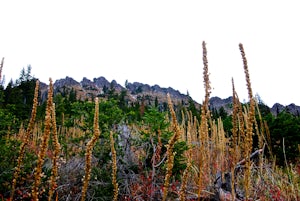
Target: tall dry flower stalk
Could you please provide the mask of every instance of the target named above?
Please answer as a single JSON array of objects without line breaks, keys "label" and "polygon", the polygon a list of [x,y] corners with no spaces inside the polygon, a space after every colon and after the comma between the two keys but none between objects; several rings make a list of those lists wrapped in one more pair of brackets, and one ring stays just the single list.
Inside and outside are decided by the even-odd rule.
[{"label": "tall dry flower stalk", "polygon": [[188,113],[188,120],[186,141],[188,146],[188,150],[186,151],[187,165],[183,173],[182,178],[181,185],[179,193],[179,200],[181,201],[185,201],[186,199],[186,192],[188,180],[189,173],[192,166],[192,141],[193,123],[193,119],[191,114],[190,112],[190,116]]},{"label": "tall dry flower stalk", "polygon": [[[225,163],[226,147],[227,140],[226,138],[224,129],[222,119],[220,118],[217,119],[218,123],[219,124],[214,124],[217,128],[217,137],[215,141],[214,139],[211,143],[216,145],[216,149],[218,154],[217,157],[217,163],[222,173],[224,173],[227,169],[227,163]],[[213,149],[212,151],[214,151]],[[222,175],[223,177],[223,174]]]},{"label": "tall dry flower stalk", "polygon": [[[256,109],[259,119],[259,121],[260,125],[258,125],[256,118],[254,118],[254,122],[256,134],[258,138],[258,148],[261,149],[263,148],[265,139],[264,135],[265,131],[264,124],[259,108],[258,103],[259,102],[255,101],[255,105],[257,109]],[[259,160],[258,164],[260,169],[260,173],[262,174],[263,156],[263,154],[259,154]]]},{"label": "tall dry flower stalk", "polygon": [[[189,158],[188,157],[186,169],[184,171],[182,176],[182,180],[180,189],[179,194],[179,200],[181,201],[185,201],[186,199],[186,194],[188,179],[189,173],[192,167],[192,165],[191,158]],[[191,150],[189,150],[188,155],[190,157],[191,157]]]},{"label": "tall dry flower stalk", "polygon": [[166,172],[163,189],[163,196],[162,200],[165,201],[167,197],[169,186],[170,179],[172,175],[172,171],[174,163],[174,159],[176,152],[174,152],[174,146],[176,142],[180,139],[181,135],[181,131],[177,122],[177,120],[175,112],[173,108],[173,105],[169,94],[167,94],[168,104],[170,110],[172,121],[172,126],[173,136],[169,139],[167,147],[167,158],[166,163],[167,165]]},{"label": "tall dry flower stalk", "polygon": [[193,131],[191,135],[192,142],[197,142],[198,138],[198,128],[199,122],[196,116],[194,116],[194,119],[192,129]]},{"label": "tall dry flower stalk", "polygon": [[48,201],[51,201],[55,188],[56,190],[57,185],[56,181],[58,177],[58,161],[61,147],[59,142],[56,123],[55,107],[55,103],[53,103],[52,108],[52,139],[54,143],[54,151],[52,161],[52,170],[50,180],[50,187],[48,195]]},{"label": "tall dry flower stalk", "polygon": [[230,150],[231,160],[230,168],[231,172],[231,184],[232,190],[231,194],[234,201],[235,197],[235,187],[234,189],[235,183],[235,167],[239,159],[238,157],[239,151],[239,107],[240,109],[239,105],[240,105],[236,92],[233,77],[232,79],[233,104],[232,121],[232,138]]},{"label": "tall dry flower stalk", "polygon": [[210,124],[210,134],[209,138],[210,146],[203,149],[207,150],[209,149],[209,153],[211,162],[211,172],[205,172],[207,173],[205,174],[210,176],[210,180],[212,175],[216,175],[216,174],[219,170],[220,172],[221,164],[219,161],[220,157],[220,153],[221,147],[219,143],[219,133],[218,133],[220,129],[216,122],[220,120],[220,118],[216,119],[218,120],[213,120]]},{"label": "tall dry flower stalk", "polygon": [[250,156],[252,151],[253,137],[252,138],[253,132],[253,127],[255,115],[255,101],[253,96],[249,73],[247,60],[246,58],[244,49],[242,44],[240,42],[239,47],[242,57],[244,68],[245,75],[247,86],[248,94],[250,102],[249,111],[247,116],[246,127],[246,138],[244,143],[244,147],[246,159],[245,170],[245,194],[246,200],[249,200],[249,191],[251,184],[250,175],[251,177],[251,172],[250,168],[251,164]]},{"label": "tall dry flower stalk", "polygon": [[114,187],[114,190],[113,201],[117,201],[118,199],[118,192],[119,190],[117,180],[117,156],[115,148],[115,142],[114,140],[113,133],[111,130],[110,135],[110,143],[112,155],[112,183]]},{"label": "tall dry flower stalk", "polygon": [[233,77],[232,79],[232,86],[233,96],[232,94],[233,100],[233,104],[232,121],[232,126],[233,124],[232,133],[232,149],[231,154],[235,154],[231,156],[235,158],[233,158],[233,162],[232,164],[234,167],[237,161],[236,157],[235,157],[238,150],[238,140],[239,122],[238,112],[239,110],[239,104],[238,97],[237,99],[234,83]]},{"label": "tall dry flower stalk", "polygon": [[[14,138],[14,140],[23,141],[24,137],[25,139],[26,133],[26,128],[25,128],[23,123],[22,122],[18,131],[18,133],[13,136]],[[29,135],[28,143],[30,143],[30,137]],[[31,132],[33,132],[34,129],[33,128]]]},{"label": "tall dry flower stalk", "polygon": [[98,98],[95,98],[95,105],[94,122],[94,126],[93,124],[94,130],[94,134],[90,141],[87,144],[87,146],[85,156],[85,161],[86,159],[85,166],[85,174],[83,178],[83,185],[82,192],[81,201],[84,201],[86,196],[86,194],[88,187],[89,182],[91,174],[91,164],[93,147],[94,147],[100,135],[99,124],[99,105]]},{"label": "tall dry flower stalk", "polygon": [[200,155],[199,166],[198,187],[198,199],[200,200],[202,188],[203,178],[203,172],[204,168],[207,172],[210,172],[210,168],[209,149],[209,134],[208,119],[210,118],[209,105],[209,99],[211,91],[208,68],[207,52],[205,40],[202,44],[203,54],[203,66],[204,64],[203,71],[204,84],[205,92],[205,98],[202,105],[201,110],[201,118],[199,134],[200,137],[199,142],[200,146],[199,151]]},{"label": "tall dry flower stalk", "polygon": [[0,68],[0,82],[1,84],[2,75],[2,71],[4,63],[4,56],[1,61]]},{"label": "tall dry flower stalk", "polygon": [[31,143],[33,148],[36,149],[37,149],[37,145],[39,144],[40,135],[44,132],[42,131],[43,123],[41,122],[36,122],[34,126],[33,133],[32,137],[31,135],[30,143]]},{"label": "tall dry flower stalk", "polygon": [[208,113],[209,109],[209,101],[211,90],[210,82],[209,77],[208,66],[207,53],[206,44],[204,40],[202,44],[203,54],[203,66],[204,64],[203,71],[204,84],[205,92],[205,97],[203,106],[205,110],[206,113]]},{"label": "tall dry flower stalk", "polygon": [[[215,176],[218,172],[221,173],[222,179],[223,181],[224,177],[224,174],[228,165],[225,161],[226,152],[226,148],[227,138],[225,137],[225,133],[222,120],[223,119],[219,118],[216,120],[209,120],[210,122],[210,130],[209,134],[210,134],[208,146],[205,148],[210,156],[209,155],[208,161],[203,161],[204,165],[203,169],[205,170],[206,175],[208,182],[206,181],[202,181],[207,184],[207,182],[210,186],[215,180],[214,174]],[[210,166],[210,169],[205,167]]]},{"label": "tall dry flower stalk", "polygon": [[17,166],[15,169],[13,177],[11,194],[10,196],[10,200],[13,200],[13,198],[16,186],[17,180],[18,179],[22,164],[23,164],[23,160],[25,152],[25,148],[29,141],[30,136],[34,127],[34,124],[36,116],[38,101],[38,94],[39,86],[39,82],[37,79],[36,83],[34,95],[33,104],[31,115],[31,117],[24,137],[22,143],[20,147],[20,149],[17,162]]},{"label": "tall dry flower stalk", "polygon": [[[181,122],[180,127],[183,131],[187,129],[186,128],[185,122],[186,124],[185,110],[181,110],[181,118],[182,118]],[[181,140],[183,141],[187,141],[187,137],[185,132],[182,132]]]},{"label": "tall dry flower stalk", "polygon": [[264,125],[266,136],[267,145],[269,150],[269,154],[270,154],[272,160],[274,160],[274,156],[272,151],[271,140],[271,136],[269,128],[266,121],[264,121]]},{"label": "tall dry flower stalk", "polygon": [[51,118],[53,103],[53,87],[52,80],[50,77],[49,82],[50,82],[49,86],[47,103],[45,120],[45,124],[44,133],[41,140],[40,149],[38,154],[37,165],[34,172],[35,179],[34,184],[32,191],[32,200],[37,201],[39,196],[39,187],[41,182],[42,172],[42,168],[46,154],[47,149],[48,147],[48,143],[50,135],[51,127]]},{"label": "tall dry flower stalk", "polygon": [[236,95],[236,105],[238,109],[238,140],[238,144],[237,149],[239,149],[240,153],[240,154],[244,156],[244,149],[243,151],[244,144],[243,146],[245,139],[244,141],[245,137],[245,120],[243,110],[242,104],[240,102],[237,93]]}]

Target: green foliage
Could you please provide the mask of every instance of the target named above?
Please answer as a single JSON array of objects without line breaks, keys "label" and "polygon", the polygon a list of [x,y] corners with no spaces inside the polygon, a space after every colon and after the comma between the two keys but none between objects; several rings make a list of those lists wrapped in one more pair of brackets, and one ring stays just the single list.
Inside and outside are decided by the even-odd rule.
[{"label": "green foliage", "polygon": [[[109,137],[109,132],[114,131],[116,135],[116,147],[118,159],[118,168],[122,167],[118,174],[124,176],[117,178],[121,181],[132,181],[125,176],[138,178],[143,175],[146,182],[153,182],[158,186],[162,185],[165,172],[166,145],[174,133],[170,131],[170,119],[167,119],[168,103],[159,103],[157,96],[154,100],[149,96],[139,96],[138,101],[130,104],[126,89],[117,94],[114,84],[109,88],[105,86],[99,104],[99,125],[101,132],[101,136],[93,150],[93,167],[89,190],[91,199],[104,200],[111,200],[113,193],[113,187],[111,183],[111,151]],[[16,165],[20,142],[13,140],[5,141],[8,133],[17,133],[21,123],[26,126],[31,113],[36,78],[31,77],[31,66],[27,66],[27,71],[23,68],[20,74],[20,78],[13,84],[12,80],[5,89],[0,85],[0,195],[8,196],[12,179],[13,169]],[[80,194],[81,181],[83,169],[81,165],[84,161],[85,145],[93,131],[94,107],[94,102],[77,100],[76,90],[64,88],[62,92],[55,94],[54,99],[56,110],[57,125],[69,128],[76,128],[83,132],[77,137],[59,135],[63,153],[64,153],[70,167],[65,167],[65,177],[72,166],[78,169],[65,182],[60,183],[62,186],[66,184],[72,186],[64,192],[66,193],[72,190]],[[300,118],[286,112],[279,113],[277,117],[272,116],[270,109],[261,100],[258,105],[263,119],[267,121],[271,135],[273,149],[279,164],[284,165],[284,159],[283,148],[288,162],[295,162],[299,157],[298,145],[300,144]],[[32,172],[36,156],[33,149],[29,148],[26,152],[21,175],[22,179],[18,185],[26,188],[29,193],[33,177]],[[186,167],[184,152],[188,149],[186,142],[178,141],[174,147],[175,154],[173,171],[174,179],[179,181],[183,171]],[[141,128],[136,136],[130,136],[124,140],[129,151],[127,153],[119,143],[122,143],[118,127],[121,123],[137,125]],[[181,101],[174,106],[178,120],[181,122],[181,110],[189,111],[200,120],[201,111],[197,109],[194,101],[190,97],[187,104]],[[218,111],[212,110],[213,119],[222,118],[225,133],[231,134],[232,118],[222,106]],[[46,102],[40,102],[37,112],[37,120],[44,120]],[[138,150],[136,159],[130,161],[126,161],[133,153],[132,149]],[[153,157],[156,154],[160,154],[155,164],[161,164],[153,167]],[[78,164],[74,163],[68,159],[73,155]],[[161,141],[161,152],[155,153]],[[140,93],[142,89],[140,86],[134,93]],[[46,177],[50,174],[50,169],[46,169]],[[155,171],[155,179],[150,177]],[[154,103],[155,107],[147,106]],[[46,161],[44,168],[48,165]],[[283,147],[283,137],[285,142]],[[49,147],[54,146],[50,143]],[[76,151],[71,150],[75,147]]]},{"label": "green foliage", "polygon": [[3,138],[1,139],[0,140],[0,153],[1,151],[0,158],[0,192],[8,192],[10,188],[10,182],[12,181],[13,169],[14,168],[16,164],[16,160],[18,156],[18,150],[20,143],[15,141],[10,141],[8,144]]},{"label": "green foliage", "polygon": [[[65,125],[68,127],[78,127],[84,131],[88,130],[92,130],[93,126],[94,107],[94,103],[90,102],[85,102],[77,101],[70,104],[70,110],[69,117],[66,121]],[[64,110],[61,107],[63,106],[61,105],[57,105],[57,106],[60,110]]]},{"label": "green foliage", "polygon": [[157,108],[150,107],[146,113],[145,111],[145,114],[143,118],[144,122],[145,125],[149,126],[150,129],[153,134],[157,135],[159,131],[164,131],[168,128],[169,124],[170,123],[165,120],[166,113],[164,112],[159,112]]},{"label": "green foliage", "polygon": [[64,106],[65,106],[64,103],[64,97],[59,93],[55,95],[53,99],[53,103],[54,102],[56,107],[55,108],[56,112],[56,116],[58,117],[62,115],[62,114],[66,112],[66,110]]},{"label": "green foliage", "polygon": [[[148,158],[145,158],[145,167],[151,169],[151,161],[153,154],[154,147],[158,147],[158,141],[159,133],[161,138],[162,146],[161,158],[163,158],[163,155],[166,151],[166,146],[169,140],[174,133],[169,131],[170,122],[165,119],[166,115],[166,112],[159,112],[157,108],[152,107],[148,109],[145,113],[143,120],[143,125],[149,128],[148,132],[142,132],[141,135],[142,142],[140,142],[145,144],[149,153],[147,154]],[[177,142],[174,147],[174,151],[176,152],[176,156],[174,160],[173,174],[174,174],[176,179],[179,179],[181,172],[185,169],[186,165],[184,162],[185,161],[184,152],[188,148],[186,142]]]},{"label": "green foliage", "polygon": [[224,108],[225,107],[220,107],[218,111],[216,108],[213,108],[211,109],[212,117],[215,121],[216,120],[219,118],[221,118],[223,125],[223,126],[225,133],[230,134],[231,136],[232,124],[232,116],[228,114]]},{"label": "green foliage", "polygon": [[223,118],[221,119],[226,119],[228,115],[224,108],[225,107],[221,107],[219,110],[219,117]]},{"label": "green foliage", "polygon": [[27,82],[35,78],[31,75],[32,66],[31,68],[31,65],[28,65],[26,71],[24,67],[22,69],[20,73],[19,79],[16,80],[16,84],[19,85],[23,82]]},{"label": "green foliage", "polygon": [[104,165],[100,163],[97,166],[92,169],[92,174],[90,183],[93,183],[90,188],[93,193],[93,199],[100,200],[112,200],[113,196],[113,186],[111,180],[111,167],[107,165]]},{"label": "green foliage", "polygon": [[3,106],[4,100],[4,88],[1,84],[0,87],[0,108],[4,107]]},{"label": "green foliage", "polygon": [[225,120],[224,118],[223,120],[222,118],[223,126],[225,133],[231,134],[232,128],[233,128],[232,123],[232,116],[230,115],[231,116],[226,116]]},{"label": "green foliage", "polygon": [[[11,140],[7,141],[2,138],[0,138],[0,189],[0,193],[1,195],[4,191],[5,192],[4,196],[9,196],[9,192],[11,187],[11,183],[13,175],[14,167],[15,167],[19,152],[20,142],[15,140]],[[22,171],[19,176],[18,185],[21,189],[25,187],[29,189],[31,184],[32,178],[32,173],[33,163],[36,159],[37,158],[35,154],[29,151],[27,151],[24,158],[23,162]]]},{"label": "green foliage", "polygon": [[127,91],[126,90],[122,90],[119,95],[118,98],[119,108],[124,111],[127,111],[128,102],[127,101],[125,98],[127,94]]},{"label": "green foliage", "polygon": [[[36,81],[35,79],[31,79],[33,80],[28,80],[20,82],[19,81],[19,85],[14,85],[11,81],[8,85],[4,92],[4,106],[8,109],[14,109],[8,111],[12,113],[17,117],[22,120],[28,119],[30,116],[33,103],[34,92]],[[14,107],[7,107],[9,105],[14,105]]]},{"label": "green foliage", "polygon": [[[170,125],[170,123],[165,119],[166,113],[167,112],[159,112],[157,108],[149,108],[149,110],[145,112],[145,114],[143,118],[142,117],[143,121],[141,122],[142,126],[146,126],[146,128],[150,130],[141,133],[141,139],[143,144],[147,145],[147,150],[151,151],[150,152],[149,157],[145,160],[147,164],[145,165],[151,167],[150,164],[151,159],[153,154],[153,146],[157,146],[158,142],[159,134],[163,145],[163,149],[164,153],[166,150],[165,146],[168,142],[173,133],[172,133],[167,129]],[[149,142],[153,142],[152,144]]]},{"label": "green foliage", "polygon": [[26,72],[24,68],[23,68],[20,74],[20,78],[17,80],[15,84],[11,81],[8,85],[4,91],[3,98],[4,96],[4,100],[2,103],[4,108],[5,107],[11,113],[21,120],[25,120],[29,118],[31,113],[31,109],[33,104],[34,91],[36,82],[36,80],[31,74],[31,66],[29,65]]},{"label": "green foliage", "polygon": [[274,152],[278,161],[277,161],[280,165],[284,165],[283,141],[283,137],[284,139],[285,151],[288,162],[295,162],[296,159],[299,158],[298,144],[300,144],[300,118],[286,112],[280,112],[279,115],[270,122],[268,122],[270,131],[271,132],[271,136],[273,148],[273,152]]},{"label": "green foliage", "polygon": [[258,107],[261,114],[263,118],[264,116],[264,120],[265,119],[269,118],[270,115],[272,115],[269,107],[266,105],[262,103],[258,103]]},{"label": "green foliage", "polygon": [[40,103],[37,108],[36,119],[38,121],[43,121],[45,117],[45,114],[47,102],[46,101],[41,103]]},{"label": "green foliage", "polygon": [[155,98],[155,105],[153,105],[157,108],[159,104],[157,96]]},{"label": "green foliage", "polygon": [[0,109],[0,137],[3,137],[7,135],[9,131],[10,132],[17,132],[18,126],[16,126],[18,122],[17,118],[11,113],[6,109]]},{"label": "green foliage", "polygon": [[72,88],[70,92],[68,97],[68,101],[71,103],[73,103],[77,101],[77,92]]},{"label": "green foliage", "polygon": [[186,142],[182,141],[178,142],[177,142],[174,147],[174,152],[175,150],[176,154],[174,158],[174,160],[173,175],[175,175],[175,180],[180,180],[180,179],[182,175],[183,170],[187,169],[186,168],[186,157],[184,155],[185,151],[188,150],[188,147]]},{"label": "green foliage", "polygon": [[125,117],[123,111],[119,108],[118,103],[116,100],[112,99],[111,100],[103,101],[102,100],[99,104],[99,125],[101,130],[107,132],[108,132],[108,130],[112,129],[114,125],[116,125],[121,122],[124,118]]},{"label": "green foliage", "polygon": [[192,116],[195,117],[197,117],[198,120],[202,119],[200,117],[201,111],[196,108],[194,100],[190,97],[189,98],[188,104],[187,111],[191,111],[192,112]]}]

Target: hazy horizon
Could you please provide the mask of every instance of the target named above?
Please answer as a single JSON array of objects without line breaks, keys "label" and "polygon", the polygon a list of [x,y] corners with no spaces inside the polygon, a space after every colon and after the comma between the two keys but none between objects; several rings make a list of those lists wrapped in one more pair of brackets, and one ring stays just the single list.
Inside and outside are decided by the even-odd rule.
[{"label": "hazy horizon", "polygon": [[247,89],[241,56],[238,45],[243,43],[248,63],[253,94],[259,94],[261,98],[269,107],[276,102],[286,105],[293,103],[300,105],[300,96],[297,92],[300,63],[298,49],[300,45],[300,30],[296,25],[300,16],[296,2],[264,1],[254,0],[250,2],[232,1],[184,1],[171,0],[146,2],[137,0],[119,1],[59,1],[43,2],[35,0],[25,1],[4,1],[0,2],[1,9],[0,58],[5,57],[5,61],[2,74],[6,76],[6,81],[17,78],[21,69],[29,64],[32,64],[32,74],[47,84],[49,77],[55,80],[68,76],[80,81],[84,76],[91,80],[95,77],[104,76],[108,80],[115,80],[121,84],[134,81],[152,85],[157,84],[163,87],[171,87],[183,93],[189,92],[192,98],[201,103],[204,97],[202,51],[202,42],[206,41],[208,63],[212,92],[211,96],[227,97],[232,94],[231,78],[234,79],[236,90],[241,100],[248,99]]}]

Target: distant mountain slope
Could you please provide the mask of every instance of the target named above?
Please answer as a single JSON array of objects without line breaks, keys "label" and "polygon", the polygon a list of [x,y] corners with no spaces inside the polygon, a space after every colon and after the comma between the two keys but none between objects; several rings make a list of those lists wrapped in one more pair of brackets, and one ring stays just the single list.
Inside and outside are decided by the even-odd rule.
[{"label": "distant mountain slope", "polygon": [[[125,90],[127,91],[127,97],[130,101],[134,101],[143,100],[149,103],[153,104],[156,98],[159,103],[167,102],[167,93],[169,93],[171,97],[174,104],[179,104],[188,105],[190,98],[188,95],[183,94],[176,90],[170,87],[166,88],[161,87],[158,85],[151,86],[147,84],[139,83],[140,82],[127,83],[125,88],[114,80],[110,82],[104,77],[102,76],[93,79],[92,81],[84,77],[80,83],[72,78],[67,76],[66,78],[61,79],[54,81],[54,93],[68,93],[72,90],[76,91],[77,98],[83,100],[89,100],[93,97],[102,96],[108,89],[113,88],[118,93]],[[224,99],[217,97],[211,97],[209,104],[211,109],[215,109],[219,110],[222,106],[229,115],[232,111],[232,96]],[[286,111],[294,115],[300,116],[300,107],[292,103],[291,105],[284,106],[276,102],[270,109],[271,113],[276,116],[279,112]],[[41,96],[44,101],[47,96],[47,91],[48,85],[42,82],[40,86],[41,90]],[[195,101],[194,102],[198,109],[201,105]]]},{"label": "distant mountain slope", "polygon": [[[161,87],[158,85],[151,86],[147,84],[139,83],[140,82],[127,83],[125,88],[114,80],[110,82],[104,77],[100,77],[90,80],[84,77],[80,83],[72,78],[67,76],[66,78],[61,79],[54,81],[54,94],[61,93],[61,94],[68,93],[72,90],[76,92],[77,99],[84,100],[90,100],[94,97],[100,96],[106,93],[109,89],[113,88],[119,94],[122,90],[127,92],[127,98],[131,101],[143,100],[147,103],[154,103],[156,98],[159,103],[167,102],[167,93],[169,93],[175,105],[179,102],[184,105],[187,105],[190,99],[188,95],[183,94],[176,90],[170,87],[166,88]],[[48,86],[44,83],[42,83],[41,91],[43,100],[48,96],[46,94]],[[199,108],[200,104],[195,101],[195,106]]]},{"label": "distant mountain slope", "polygon": [[294,104],[293,103],[286,106],[284,106],[278,103],[275,103],[272,108],[269,109],[271,109],[271,113],[276,116],[279,113],[283,111],[285,111],[297,116],[300,116],[300,106],[298,106]]},{"label": "distant mountain slope", "polygon": [[231,107],[233,99],[232,96],[229,97],[225,99],[222,99],[218,97],[211,97],[209,103],[209,105],[211,109],[213,108],[217,110],[219,110],[222,106],[229,115],[232,111],[232,107]]},{"label": "distant mountain slope", "polygon": [[[276,103],[270,108],[267,106],[270,110],[271,113],[275,116],[280,113],[284,111],[285,111],[297,116],[300,116],[300,106],[298,106],[292,103],[292,104],[285,106],[278,103]],[[222,106],[229,115],[232,111],[232,106],[231,108],[232,102],[232,96],[229,97],[225,99],[222,99],[218,97],[212,97],[210,100],[210,108],[213,108],[219,110]]]}]

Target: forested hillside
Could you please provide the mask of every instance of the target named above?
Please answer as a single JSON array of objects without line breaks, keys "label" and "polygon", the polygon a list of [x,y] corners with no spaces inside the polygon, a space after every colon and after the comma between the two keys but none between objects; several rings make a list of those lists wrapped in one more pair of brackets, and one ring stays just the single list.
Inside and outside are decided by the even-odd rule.
[{"label": "forested hillside", "polygon": [[215,108],[210,105],[210,85],[205,42],[203,44],[203,64],[204,86],[206,93],[204,101],[199,105],[188,96],[180,96],[172,97],[167,90],[158,97],[150,97],[149,93],[133,98],[132,87],[136,90],[147,90],[129,85],[124,88],[117,88],[117,84],[108,86],[97,95],[81,96],[76,89],[69,86],[54,88],[52,79],[47,86],[31,75],[31,66],[22,70],[17,80],[9,82],[7,86],[0,85],[0,200],[180,200],[300,200],[300,162],[300,116],[287,110],[281,110],[276,115],[260,100],[255,99],[252,93],[249,73],[243,46],[239,45],[242,56],[247,84],[245,88],[249,94],[249,102],[242,104],[239,100],[232,81],[233,94],[227,109],[223,107]]}]

